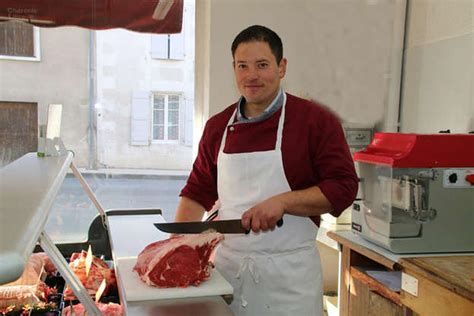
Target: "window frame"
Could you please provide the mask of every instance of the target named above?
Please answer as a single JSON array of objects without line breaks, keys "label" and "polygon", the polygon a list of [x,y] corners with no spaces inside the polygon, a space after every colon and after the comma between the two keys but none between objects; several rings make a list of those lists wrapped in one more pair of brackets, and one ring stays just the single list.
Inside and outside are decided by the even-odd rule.
[{"label": "window frame", "polygon": [[35,26],[33,26],[33,38],[34,52],[34,56],[32,57],[19,56],[7,55],[1,55],[0,53],[0,59],[5,60],[29,61],[41,61],[40,37],[40,28]]},{"label": "window frame", "polygon": [[[176,34],[155,34],[151,35],[151,46],[150,53],[151,59],[157,60],[170,61],[183,61],[186,59],[185,42],[185,36],[183,32]],[[166,40],[166,45],[162,45],[166,48],[166,54],[161,55],[157,52],[158,56],[154,56],[155,52],[154,51],[154,41],[158,41],[160,37]],[[180,46],[181,48],[180,54],[177,54],[176,51]],[[179,40],[179,42],[176,41]]]},{"label": "window frame", "polygon": [[[181,112],[183,104],[183,94],[179,92],[152,92],[151,105],[151,125],[150,123],[151,128],[150,135],[151,135],[150,139],[152,144],[179,144],[182,136],[181,134],[182,122]],[[154,116],[154,101],[156,96],[165,96],[164,109],[164,139],[154,139],[153,129],[155,125]],[[168,139],[168,127],[170,126],[168,122],[169,108],[169,102],[168,100],[169,96],[178,96],[179,99],[177,113],[178,111],[178,125],[177,123],[178,131],[178,135],[177,139]]]}]

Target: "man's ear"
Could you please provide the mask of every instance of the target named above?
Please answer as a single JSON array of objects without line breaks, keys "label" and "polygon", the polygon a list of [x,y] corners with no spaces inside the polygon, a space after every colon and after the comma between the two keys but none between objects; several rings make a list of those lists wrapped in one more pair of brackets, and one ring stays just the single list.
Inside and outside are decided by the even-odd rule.
[{"label": "man's ear", "polygon": [[287,60],[286,58],[282,58],[279,65],[279,74],[281,80],[285,75],[286,74]]}]

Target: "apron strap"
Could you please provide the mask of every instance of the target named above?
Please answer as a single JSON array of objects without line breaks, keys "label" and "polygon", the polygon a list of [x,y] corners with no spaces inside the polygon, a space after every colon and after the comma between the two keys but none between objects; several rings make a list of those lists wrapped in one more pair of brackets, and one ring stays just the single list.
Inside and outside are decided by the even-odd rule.
[{"label": "apron strap", "polygon": [[[238,279],[242,278],[244,272],[248,271],[253,280],[254,283],[259,283],[260,279],[260,275],[257,264],[253,258],[249,256],[245,256],[240,263],[239,269],[235,277]],[[238,295],[241,299],[241,306],[245,308],[248,304],[244,293],[243,292],[244,283],[249,281],[244,278],[240,284],[240,286],[237,290]]]},{"label": "apron strap", "polygon": [[221,140],[221,146],[220,144],[219,154],[223,152],[225,144],[226,137],[227,135],[227,131],[229,127],[233,122],[235,116],[237,112],[237,107],[239,106],[236,106],[236,108],[230,118],[225,128],[224,133]]},{"label": "apron strap", "polygon": [[277,137],[276,141],[275,150],[281,150],[282,138],[284,124],[285,116],[285,109],[287,98],[286,94],[287,93],[283,92],[283,104],[281,109],[281,113],[280,117],[279,122],[277,133]]},{"label": "apron strap", "polygon": [[257,264],[253,258],[249,256],[245,256],[241,261],[240,264],[239,269],[235,277],[238,279],[241,278],[243,273],[247,270],[249,271],[252,278],[255,283],[259,283],[260,277],[260,275]]}]

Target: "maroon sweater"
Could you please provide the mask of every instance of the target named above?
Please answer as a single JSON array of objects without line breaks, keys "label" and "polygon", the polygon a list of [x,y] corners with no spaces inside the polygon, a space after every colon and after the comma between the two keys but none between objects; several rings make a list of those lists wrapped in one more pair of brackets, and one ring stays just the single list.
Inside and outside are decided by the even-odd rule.
[{"label": "maroon sweater", "polygon": [[[282,140],[282,152],[285,175],[292,190],[300,190],[317,185],[333,206],[332,215],[339,216],[353,201],[357,195],[358,180],[348,146],[339,120],[330,110],[309,101],[287,94],[286,112]],[[209,119],[206,124],[199,146],[198,155],[193,165],[192,171],[180,195],[194,200],[210,210],[217,199],[217,157],[225,127],[236,107],[235,103]],[[281,113],[281,108],[267,119],[259,122],[240,124],[233,124],[234,131],[228,131],[224,149],[224,153],[238,153],[271,150],[275,148],[278,121]],[[318,225],[320,220],[318,216],[311,219]],[[234,188],[237,195],[239,188]]]}]

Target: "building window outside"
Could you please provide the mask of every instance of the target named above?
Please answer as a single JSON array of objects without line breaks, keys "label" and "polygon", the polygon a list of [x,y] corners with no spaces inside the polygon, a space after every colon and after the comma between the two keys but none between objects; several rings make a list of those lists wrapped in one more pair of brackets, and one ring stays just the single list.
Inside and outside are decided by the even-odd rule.
[{"label": "building window outside", "polygon": [[8,22],[6,23],[0,23],[0,58],[3,59],[23,60],[30,61],[40,61],[39,36],[39,28],[25,23],[17,22]]},{"label": "building window outside", "polygon": [[152,129],[152,136],[153,141],[157,141],[178,142],[179,138],[180,106],[181,95],[177,94],[161,94],[155,93],[153,96],[153,106]]},{"label": "building window outside", "polygon": [[185,60],[184,45],[184,36],[183,32],[178,34],[155,34],[151,36],[151,57],[155,59],[180,60]]}]

